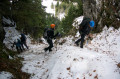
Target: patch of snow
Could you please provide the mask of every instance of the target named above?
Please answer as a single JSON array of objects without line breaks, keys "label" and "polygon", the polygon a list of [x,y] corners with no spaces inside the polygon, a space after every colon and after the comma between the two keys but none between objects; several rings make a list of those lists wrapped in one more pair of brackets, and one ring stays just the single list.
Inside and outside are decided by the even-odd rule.
[{"label": "patch of snow", "polygon": [[74,20],[72,25],[75,27],[77,28],[75,29],[78,29],[80,24],[82,21],[84,16],[81,16],[79,17]]},{"label": "patch of snow", "polygon": [[8,19],[3,16],[3,19],[2,20],[4,24],[13,25],[15,27],[16,27],[16,23],[8,18]]},{"label": "patch of snow", "polygon": [[54,7],[57,3],[57,1],[51,0],[43,0],[42,5],[46,6],[46,11],[47,13],[51,13],[51,14],[55,15],[55,8],[53,9],[51,9],[51,5],[53,2]]},{"label": "patch of snow", "polygon": [[119,62],[120,60],[119,56],[120,56],[119,50],[120,44],[120,42],[117,41],[120,41],[120,28],[117,30],[116,30],[112,27],[109,28],[105,27],[102,32],[98,35],[96,35],[96,37],[92,40],[90,45],[86,46],[89,48],[98,52],[100,52],[108,55],[112,57],[114,57],[112,58],[116,60],[116,62]]},{"label": "patch of snow", "polygon": [[6,46],[7,48],[12,49],[11,47],[13,44],[15,39],[19,38],[20,33],[15,29],[17,27],[4,27],[5,33],[6,33],[5,36],[5,40],[4,38],[3,42]]},{"label": "patch of snow", "polygon": [[[5,40],[4,38],[3,42],[7,48],[12,50],[16,51],[15,45],[14,48],[10,47],[14,45],[13,44],[16,39],[20,39],[20,34],[16,29],[16,27],[4,27],[4,30],[6,34],[5,35]],[[29,35],[26,35],[27,39],[27,44],[30,44],[31,43],[31,39]]]},{"label": "patch of snow", "polygon": [[59,13],[58,17],[61,21],[64,17],[65,19],[65,13]]},{"label": "patch of snow", "polygon": [[80,34],[78,30],[75,36],[76,37],[80,37]]},{"label": "patch of snow", "polygon": [[3,71],[1,72],[0,73],[0,79],[12,79],[13,77],[13,75],[9,72]]}]

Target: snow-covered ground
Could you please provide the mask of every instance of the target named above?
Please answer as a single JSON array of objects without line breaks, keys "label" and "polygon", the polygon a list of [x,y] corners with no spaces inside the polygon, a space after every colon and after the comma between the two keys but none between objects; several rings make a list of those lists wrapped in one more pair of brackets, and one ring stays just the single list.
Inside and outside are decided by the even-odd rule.
[{"label": "snow-covered ground", "polygon": [[[16,47],[14,46],[12,49],[13,43],[14,43],[16,39],[20,39],[21,34],[20,36],[21,33],[16,30],[16,27],[4,27],[5,35],[5,40],[4,38],[3,42],[6,46],[7,48],[12,50],[16,51]],[[30,43],[30,36],[28,35],[26,35],[27,39],[27,42]]]},{"label": "snow-covered ground", "polygon": [[58,44],[54,44],[54,47],[52,52],[44,52],[43,50],[46,46],[47,48],[47,44],[33,45],[29,46],[31,47],[29,51],[24,52],[18,56],[20,56],[24,58],[23,64],[24,64],[22,71],[26,72],[31,74],[31,79],[120,79],[120,70],[117,66],[117,65],[120,61],[120,54],[119,50],[120,46],[120,29],[116,30],[115,31],[112,27],[108,29],[108,28],[105,27],[101,33],[96,35],[94,35],[94,39],[89,44],[85,44],[84,48],[82,49],[79,47],[74,46],[74,40],[75,40],[73,36],[69,36],[64,38],[62,38],[59,40],[57,40]]},{"label": "snow-covered ground", "polygon": [[12,79],[13,77],[13,75],[12,74],[8,72],[3,71],[1,72],[0,73],[0,79]]}]

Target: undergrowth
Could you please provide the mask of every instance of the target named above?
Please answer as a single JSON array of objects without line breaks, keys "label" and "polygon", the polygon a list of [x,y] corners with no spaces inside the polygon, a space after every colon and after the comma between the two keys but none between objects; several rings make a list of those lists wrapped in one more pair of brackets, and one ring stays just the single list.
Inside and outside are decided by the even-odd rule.
[{"label": "undergrowth", "polygon": [[14,76],[12,79],[29,79],[30,78],[30,74],[28,74],[24,72],[21,71],[22,66],[23,66],[21,61],[24,60],[16,55],[19,53],[15,52],[14,52],[6,48],[1,44],[0,45],[0,72],[4,71],[9,72]]}]

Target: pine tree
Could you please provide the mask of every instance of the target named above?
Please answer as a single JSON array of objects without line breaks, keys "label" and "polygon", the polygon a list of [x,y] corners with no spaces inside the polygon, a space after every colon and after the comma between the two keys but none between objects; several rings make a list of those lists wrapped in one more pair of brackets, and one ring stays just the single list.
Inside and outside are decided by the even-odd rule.
[{"label": "pine tree", "polygon": [[11,4],[9,0],[5,0],[1,2],[0,1],[0,6],[1,10],[0,8],[1,16],[3,16],[8,17],[15,21],[17,25],[17,29],[20,30],[26,31],[25,32],[30,34],[32,36],[36,38],[37,37],[42,35],[42,32],[45,25],[45,18],[46,14],[42,5],[41,4],[41,0],[12,0],[12,2]]},{"label": "pine tree", "polygon": [[[71,4],[66,16],[65,17],[62,21],[60,27],[59,26],[59,31],[60,31],[65,34],[68,34],[72,28],[72,24],[74,19],[77,17],[81,16],[83,13],[82,5],[82,1],[80,0],[73,0],[75,1],[70,0],[71,2],[67,1],[69,2],[69,4]],[[73,5],[72,1],[73,2],[75,2],[79,5],[77,7]],[[66,3],[67,0],[65,1]]]}]

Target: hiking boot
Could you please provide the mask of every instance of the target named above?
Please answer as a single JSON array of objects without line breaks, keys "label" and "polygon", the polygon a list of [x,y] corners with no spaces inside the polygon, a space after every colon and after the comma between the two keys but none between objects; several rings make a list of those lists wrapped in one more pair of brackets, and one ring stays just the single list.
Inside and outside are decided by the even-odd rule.
[{"label": "hiking boot", "polygon": [[83,48],[83,46],[80,46],[80,48]]},{"label": "hiking boot", "polygon": [[49,53],[50,52],[53,50],[49,49]]},{"label": "hiking boot", "polygon": [[45,48],[44,51],[46,52],[48,49],[49,48]]},{"label": "hiking boot", "polygon": [[76,46],[80,46],[79,45],[76,41],[75,44]]}]

